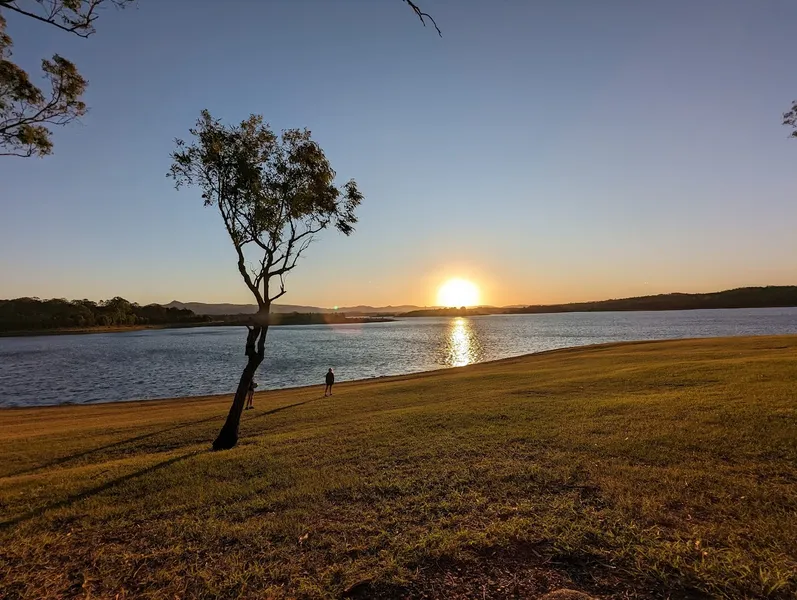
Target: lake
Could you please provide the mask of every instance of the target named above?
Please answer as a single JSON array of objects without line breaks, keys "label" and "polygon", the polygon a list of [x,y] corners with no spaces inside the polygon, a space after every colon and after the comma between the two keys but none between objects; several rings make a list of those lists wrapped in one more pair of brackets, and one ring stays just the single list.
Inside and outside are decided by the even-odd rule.
[{"label": "lake", "polygon": [[[337,382],[453,367],[551,349],[618,341],[797,333],[797,308],[521,315],[501,315],[459,318],[413,318],[384,323],[272,327],[268,332],[266,359],[255,376],[261,390],[323,383],[323,377],[329,366],[335,370]],[[9,407],[180,397],[233,392],[243,366],[246,329],[239,327],[200,328],[155,330],[100,334],[0,338],[0,406]]]}]

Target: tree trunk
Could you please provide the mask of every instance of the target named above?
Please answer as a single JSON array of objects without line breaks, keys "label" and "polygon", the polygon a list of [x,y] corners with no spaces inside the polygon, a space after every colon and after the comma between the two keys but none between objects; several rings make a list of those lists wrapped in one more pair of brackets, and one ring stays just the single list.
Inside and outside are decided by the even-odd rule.
[{"label": "tree trunk", "polygon": [[246,346],[247,363],[243,371],[229,412],[225,423],[213,444],[213,450],[224,450],[233,448],[237,444],[240,420],[244,407],[248,390],[257,369],[264,359],[264,351],[265,341],[268,325],[257,325],[249,328]]}]

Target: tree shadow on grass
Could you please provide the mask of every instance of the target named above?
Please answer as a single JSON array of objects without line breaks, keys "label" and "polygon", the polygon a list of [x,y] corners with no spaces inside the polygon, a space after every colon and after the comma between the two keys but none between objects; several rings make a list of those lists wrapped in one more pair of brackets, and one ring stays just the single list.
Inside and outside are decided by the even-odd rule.
[{"label": "tree shadow on grass", "polygon": [[37,471],[64,464],[90,455],[96,453],[152,438],[168,432],[212,421],[220,417],[214,416],[172,426],[155,431],[120,440],[100,447],[92,448],[70,455],[57,458],[45,463],[5,475],[3,477],[13,477],[30,474]]},{"label": "tree shadow on grass", "polygon": [[[249,416],[241,419],[241,425],[254,421],[261,418],[269,416],[282,411],[300,406],[314,401],[314,399],[310,399],[304,401],[261,412],[255,415]],[[239,432],[239,442],[246,439],[251,439],[268,433],[274,430],[270,429],[260,429],[253,431]]]},{"label": "tree shadow on grass", "polygon": [[13,526],[40,516],[46,512],[52,510],[67,507],[78,501],[89,498],[130,480],[158,471],[201,453],[203,451],[194,451],[174,457],[109,481],[76,494],[71,495],[61,500],[40,507],[7,520],[0,523],[0,532]]},{"label": "tree shadow on grass", "polygon": [[[13,477],[30,474],[38,471],[65,464],[93,454],[120,447],[152,438],[165,433],[217,420],[223,424],[223,418],[216,415],[209,417],[175,425],[151,432],[131,437],[98,447],[89,449],[70,455],[57,458],[45,463],[5,475],[0,478]],[[250,421],[309,403],[315,399],[308,400],[272,409],[248,417],[243,421]]]},{"label": "tree shadow on grass", "polygon": [[310,399],[284,406],[275,408],[267,411],[259,412],[255,415],[249,416],[245,419],[241,420],[246,422],[255,420],[259,418],[274,414],[288,409],[293,408],[307,404],[316,400],[317,399],[312,398]]}]

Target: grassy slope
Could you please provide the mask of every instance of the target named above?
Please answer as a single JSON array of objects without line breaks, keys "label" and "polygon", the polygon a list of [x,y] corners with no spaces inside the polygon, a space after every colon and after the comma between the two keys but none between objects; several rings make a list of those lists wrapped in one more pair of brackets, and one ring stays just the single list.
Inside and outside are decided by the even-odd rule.
[{"label": "grassy slope", "polygon": [[114,597],[338,597],[346,590],[363,597],[517,597],[567,585],[611,597],[795,597],[797,582],[797,336],[630,344],[567,350],[424,375],[336,386],[334,400],[319,398],[321,388],[257,394],[257,410],[245,413],[240,447],[221,454],[206,451],[228,408],[224,398],[0,411],[0,588],[8,598]]}]

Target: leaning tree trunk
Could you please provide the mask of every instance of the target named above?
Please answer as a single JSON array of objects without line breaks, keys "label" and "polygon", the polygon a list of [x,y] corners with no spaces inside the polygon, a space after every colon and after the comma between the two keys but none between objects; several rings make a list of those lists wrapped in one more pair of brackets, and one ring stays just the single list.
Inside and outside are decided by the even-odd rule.
[{"label": "leaning tree trunk", "polygon": [[247,363],[243,371],[229,412],[225,423],[213,444],[213,450],[223,450],[230,449],[237,445],[240,420],[244,407],[248,391],[257,369],[264,359],[265,340],[268,328],[268,324],[263,325],[257,325],[249,327],[246,346]]}]

